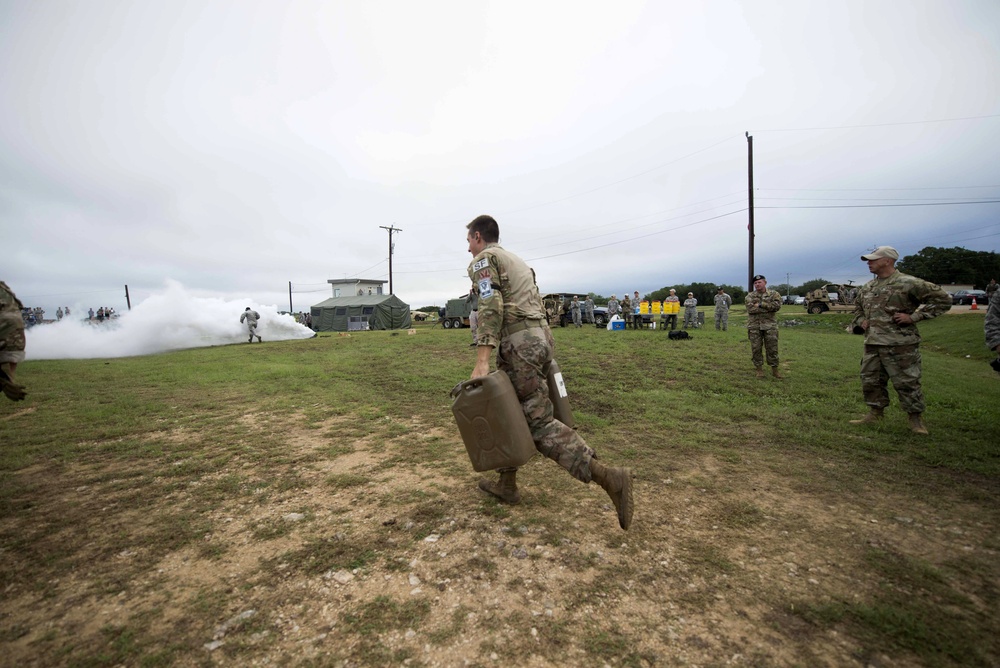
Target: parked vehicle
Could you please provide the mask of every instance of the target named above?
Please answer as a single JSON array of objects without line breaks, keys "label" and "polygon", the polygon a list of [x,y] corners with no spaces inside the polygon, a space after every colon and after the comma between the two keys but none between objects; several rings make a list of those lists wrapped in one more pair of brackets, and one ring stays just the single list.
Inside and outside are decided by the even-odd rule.
[{"label": "parked vehicle", "polygon": [[443,327],[447,329],[457,329],[470,326],[469,318],[472,310],[471,303],[467,300],[467,296],[448,300],[445,307],[445,314],[442,320]]},{"label": "parked vehicle", "polygon": [[807,293],[804,299],[804,305],[808,313],[816,315],[829,311],[854,311],[853,296],[856,292],[857,288],[848,284],[828,284]]},{"label": "parked vehicle", "polygon": [[971,305],[974,297],[978,305],[988,305],[989,301],[989,295],[983,290],[959,290],[952,294],[953,305]]}]

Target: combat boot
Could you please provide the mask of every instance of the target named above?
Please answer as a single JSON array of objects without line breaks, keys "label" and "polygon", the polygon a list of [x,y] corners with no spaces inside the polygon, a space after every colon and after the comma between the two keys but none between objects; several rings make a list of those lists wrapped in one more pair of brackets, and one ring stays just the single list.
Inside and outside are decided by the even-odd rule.
[{"label": "combat boot", "polygon": [[628,530],[632,520],[634,508],[632,490],[632,470],[625,468],[612,468],[604,465],[596,459],[592,459],[590,463],[592,480],[598,484],[607,492],[613,503],[617,513],[620,526],[623,530]]},{"label": "combat boot", "polygon": [[478,485],[480,489],[495,496],[508,504],[515,505],[519,503],[521,499],[516,483],[516,478],[517,468],[513,469],[504,469],[499,471],[500,475],[498,482],[493,482],[484,478],[479,481]]},{"label": "combat boot", "polygon": [[884,409],[880,407],[871,407],[870,412],[860,419],[850,420],[850,424],[869,424],[876,423],[882,420],[884,416]]},{"label": "combat boot", "polygon": [[777,366],[773,366],[775,367],[772,367],[772,374],[774,378],[779,379],[785,378],[781,375]]},{"label": "combat boot", "polygon": [[926,435],[929,433],[922,420],[922,413],[911,413],[909,416],[909,424],[912,433]]},{"label": "combat boot", "polygon": [[763,368],[758,366],[757,368],[756,366],[756,377],[761,379],[765,377],[765,374]]}]

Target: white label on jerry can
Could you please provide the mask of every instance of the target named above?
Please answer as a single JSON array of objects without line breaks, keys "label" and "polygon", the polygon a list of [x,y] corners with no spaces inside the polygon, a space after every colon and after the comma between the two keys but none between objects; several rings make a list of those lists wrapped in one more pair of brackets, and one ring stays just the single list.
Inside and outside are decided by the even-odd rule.
[{"label": "white label on jerry can", "polygon": [[563,377],[561,371],[553,375],[554,377],[558,393],[561,398],[567,397],[568,395]]}]

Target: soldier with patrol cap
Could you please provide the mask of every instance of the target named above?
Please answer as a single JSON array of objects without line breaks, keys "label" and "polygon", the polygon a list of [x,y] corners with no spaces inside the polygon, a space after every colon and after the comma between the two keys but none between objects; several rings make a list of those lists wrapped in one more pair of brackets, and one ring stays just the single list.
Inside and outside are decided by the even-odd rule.
[{"label": "soldier with patrol cap", "polygon": [[725,292],[723,286],[717,286],[717,293],[714,298],[714,307],[715,329],[718,330],[726,331],[728,326],[728,319],[729,309],[732,304],[732,298],[729,294]]},{"label": "soldier with patrol cap", "polygon": [[5,282],[0,281],[0,391],[12,401],[23,400],[26,396],[25,388],[14,380],[16,366],[25,359],[25,325],[21,312],[22,304]]},{"label": "soldier with patrol cap", "polygon": [[[479,328],[477,358],[471,378],[488,376],[493,349],[497,350],[497,368],[507,373],[519,399],[537,450],[563,467],[574,477],[584,483],[596,482],[608,493],[615,507],[621,528],[627,530],[633,517],[632,473],[630,469],[606,467],[577,432],[554,418],[546,377],[552,359],[553,341],[533,272],[523,260],[499,246],[499,226],[491,216],[481,215],[467,225],[468,250],[474,256],[467,273],[479,289]],[[498,482],[481,479],[478,487],[507,503],[516,504],[521,498],[516,483],[517,468],[500,469]]]},{"label": "soldier with patrol cap", "polygon": [[766,277],[759,274],[752,277],[754,289],[747,294],[745,300],[748,317],[747,321],[748,335],[751,345],[753,362],[758,378],[764,378],[762,348],[766,350],[766,360],[775,378],[782,378],[778,368],[778,328],[776,315],[781,306],[781,295],[776,291],[767,289]]},{"label": "soldier with patrol cap", "polygon": [[918,434],[928,434],[922,419],[925,405],[920,383],[921,375],[920,337],[915,322],[935,318],[951,309],[951,296],[937,285],[900,272],[894,267],[899,255],[894,247],[882,246],[861,257],[875,278],[861,287],[855,306],[852,332],[865,336],[861,370],[862,391],[870,412],[861,419],[851,420],[852,424],[875,423],[882,419],[885,407],[889,405],[888,383],[891,379],[899,397],[900,405],[908,413],[911,432]]}]

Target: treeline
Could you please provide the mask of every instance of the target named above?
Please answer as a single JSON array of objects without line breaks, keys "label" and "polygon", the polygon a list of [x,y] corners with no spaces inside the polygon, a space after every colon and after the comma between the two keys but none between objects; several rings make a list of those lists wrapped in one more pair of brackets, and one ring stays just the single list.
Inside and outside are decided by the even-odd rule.
[{"label": "treeline", "polygon": [[897,264],[897,268],[905,273],[914,275],[936,284],[971,284],[974,289],[984,289],[992,278],[1000,279],[1000,254],[995,252],[973,251],[957,247],[949,248],[926,247],[915,254],[904,257]]}]

